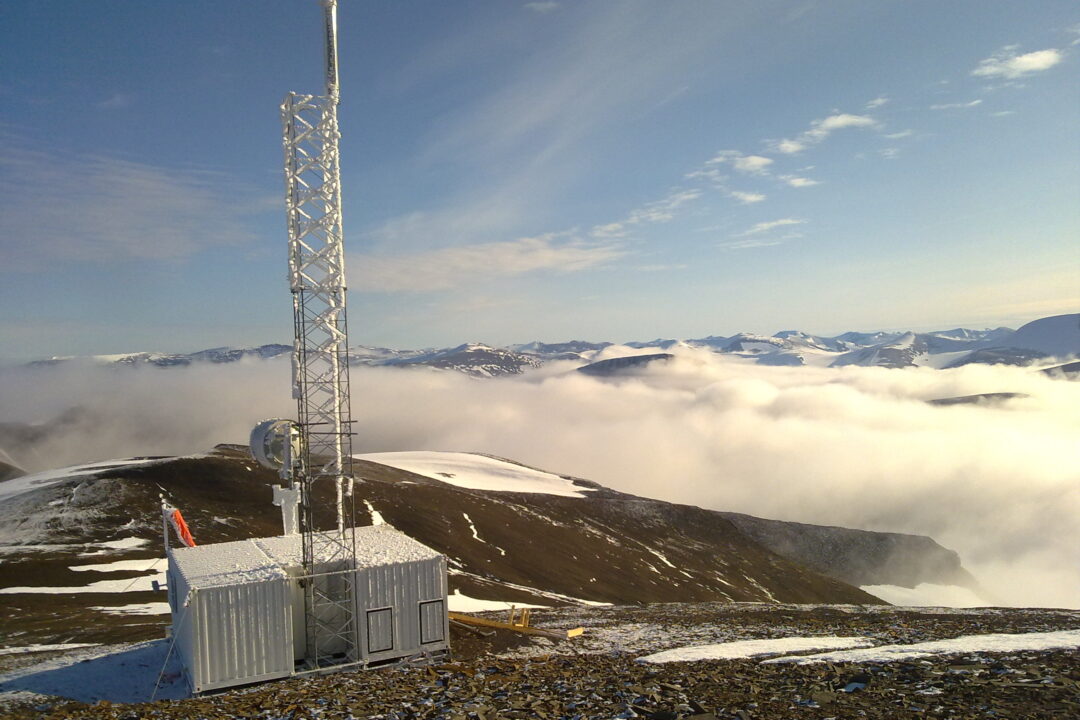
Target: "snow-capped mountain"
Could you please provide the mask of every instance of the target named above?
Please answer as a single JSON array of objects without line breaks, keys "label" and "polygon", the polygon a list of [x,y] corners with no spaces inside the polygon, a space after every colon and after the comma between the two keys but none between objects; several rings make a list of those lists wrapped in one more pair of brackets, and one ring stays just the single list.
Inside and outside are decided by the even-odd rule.
[{"label": "snow-capped mountain", "polygon": [[468,343],[452,348],[427,352],[408,357],[401,357],[387,360],[378,364],[392,366],[421,366],[443,370],[454,370],[478,377],[493,377],[503,375],[521,374],[528,368],[539,367],[543,363],[534,356],[477,343]]},{"label": "snow-capped mountain", "polygon": [[985,347],[998,348],[1011,348],[1036,351],[1052,357],[1066,357],[1080,355],[1080,313],[1046,317],[1026,324],[1014,332],[1002,334],[984,342]]},{"label": "snow-capped mountain", "polygon": [[[737,516],[618,493],[592,482],[532,468],[506,460],[467,453],[409,452],[357,456],[356,516],[360,525],[387,522],[449,557],[451,597],[550,605],[594,603],[725,601],[877,603],[855,585],[871,582],[901,585],[911,582],[962,583],[967,579],[955,555],[927,538],[809,526]],[[242,447],[220,446],[208,454],[184,457],[116,459],[0,481],[1,606],[0,634],[27,642],[101,642],[157,637],[168,617],[163,595],[152,590],[151,580],[163,581],[160,492],[181,509],[199,544],[279,534],[281,514],[270,502],[275,474],[256,465]],[[316,488],[316,507],[332,513],[331,487]],[[889,573],[888,568],[934,568],[922,574]]]},{"label": "snow-capped mountain", "polygon": [[871,366],[891,368],[902,368],[916,365],[916,360],[930,352],[926,337],[909,332],[881,344],[850,351],[843,354],[831,363],[830,367],[842,367],[848,365]]},{"label": "snow-capped mountain", "polygon": [[86,362],[104,365],[128,366],[149,365],[160,367],[188,366],[194,363],[228,363],[250,358],[257,359],[269,359],[290,353],[293,346],[278,344],[270,344],[251,348],[239,348],[221,347],[208,349],[186,354],[173,354],[150,352],[141,352],[109,355],[56,357],[32,362],[31,366],[46,366],[72,362]]},{"label": "snow-capped mountain", "polygon": [[[737,356],[767,365],[810,365],[824,367],[860,366],[894,368],[921,366],[948,368],[972,363],[1027,365],[1044,359],[1080,357],[1080,313],[1038,319],[1014,331],[1003,327],[979,330],[959,328],[926,333],[902,332],[847,332],[830,338],[787,329],[770,336],[751,333],[690,339],[661,339],[624,342],[627,347],[665,352],[683,346]],[[468,343],[451,348],[411,350],[358,346],[349,349],[350,364],[358,366],[387,366],[452,370],[483,378],[519,374],[550,361],[567,361],[589,364],[612,343],[575,340],[562,343],[531,342],[502,348],[480,343]],[[223,363],[239,361],[287,359],[292,346],[273,344],[250,348],[216,348],[188,354],[168,354],[147,352],[36,361],[30,365],[47,366],[76,362],[123,366],[148,365],[165,368],[204,363]]]},{"label": "snow-capped mountain", "polygon": [[554,360],[586,360],[597,352],[612,345],[608,342],[591,342],[574,340],[562,343],[545,343],[537,341],[524,344],[512,345],[509,349],[515,352],[535,357],[545,361]]}]

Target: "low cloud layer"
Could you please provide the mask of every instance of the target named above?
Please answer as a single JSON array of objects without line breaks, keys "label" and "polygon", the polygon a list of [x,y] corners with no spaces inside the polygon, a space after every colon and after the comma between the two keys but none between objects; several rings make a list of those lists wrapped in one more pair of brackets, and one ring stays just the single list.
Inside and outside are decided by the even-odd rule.
[{"label": "low cloud layer", "polygon": [[[684,351],[671,360],[619,380],[595,380],[555,364],[522,378],[478,381],[453,373],[358,368],[352,376],[357,452],[420,449],[477,451],[508,457],[537,467],[591,479],[618,490],[674,501],[789,520],[929,535],[960,554],[993,603],[1079,607],[1080,480],[1080,384],[1051,379],[1026,369],[971,366],[950,371],[763,367],[698,351]],[[264,417],[292,414],[286,361],[166,370],[62,368],[8,370],[0,375],[0,421],[43,420],[78,404],[98,419],[78,425],[33,461],[41,467],[126,455],[198,452],[218,442],[245,442],[249,427]],[[997,406],[932,406],[926,399],[1009,391],[1028,395]]]}]

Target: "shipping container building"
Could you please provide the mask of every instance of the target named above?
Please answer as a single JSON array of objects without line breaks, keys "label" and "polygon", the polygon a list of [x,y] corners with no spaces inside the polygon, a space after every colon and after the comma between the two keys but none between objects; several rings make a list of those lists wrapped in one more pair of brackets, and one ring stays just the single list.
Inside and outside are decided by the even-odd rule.
[{"label": "shipping container building", "polygon": [[[191,691],[196,694],[229,687],[286,677],[300,672],[307,651],[306,642],[301,539],[299,534],[169,549],[168,594],[172,615],[171,633]],[[445,557],[386,524],[352,529],[355,539],[354,595],[357,630],[355,654],[349,661],[359,667],[440,657],[448,653],[447,581]]]}]

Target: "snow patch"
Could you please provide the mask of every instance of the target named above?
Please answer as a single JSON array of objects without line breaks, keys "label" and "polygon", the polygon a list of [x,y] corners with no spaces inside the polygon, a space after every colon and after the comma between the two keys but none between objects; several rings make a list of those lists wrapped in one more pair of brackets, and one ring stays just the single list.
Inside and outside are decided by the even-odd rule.
[{"label": "snow patch", "polygon": [[69,643],[65,644],[44,644],[14,647],[0,648],[0,656],[7,655],[36,653],[50,651],[61,651],[79,648],[98,646],[98,643]]},{"label": "snow patch", "polygon": [[107,614],[120,615],[154,615],[169,614],[172,610],[167,602],[153,602],[149,603],[144,603],[130,604],[119,606],[93,606],[90,608]]},{"label": "snow patch", "polygon": [[134,560],[122,560],[106,563],[77,565],[69,566],[69,570],[79,572],[84,571],[107,572],[116,572],[136,570],[145,572],[149,572],[159,563],[165,562],[165,558],[156,558],[144,559]]},{"label": "snow patch", "polygon": [[371,517],[373,526],[387,524],[380,512],[376,510],[369,500],[365,499],[363,501]]},{"label": "snow patch", "polygon": [[512,607],[519,608],[545,608],[549,606],[522,603],[474,598],[463,594],[459,590],[455,590],[448,598],[449,610],[456,612],[480,612],[494,610],[508,610]]},{"label": "snow patch", "polygon": [[557,475],[476,454],[455,452],[415,451],[362,454],[356,458],[396,468],[459,487],[478,490],[543,494],[581,498],[593,489],[579,487],[570,480]]},{"label": "snow patch", "polygon": [[139,592],[152,591],[152,583],[154,579],[164,586],[166,582],[166,573],[163,569],[154,574],[116,580],[102,580],[83,586],[68,586],[64,587],[50,586],[29,586],[9,587],[0,589],[0,594],[62,594]]},{"label": "snow patch", "polygon": [[[156,640],[151,642],[122,646],[98,646],[73,650],[63,656],[22,668],[0,677],[0,704],[4,699],[25,697],[24,693],[60,696],[91,704],[104,700],[116,703],[146,702],[152,698],[173,700],[188,697],[178,653],[169,651],[169,640]],[[161,684],[156,688],[159,672],[163,670]]]},{"label": "snow patch", "polygon": [[676,566],[669,561],[664,554],[652,548],[645,546],[646,550],[661,560],[665,564],[669,567],[673,569],[677,569]]},{"label": "snow patch", "polygon": [[468,524],[470,530],[473,538],[474,539],[480,542],[485,542],[478,536],[476,528],[473,522],[470,517],[467,513],[463,513],[464,518]]},{"label": "snow patch", "polygon": [[853,662],[857,663],[903,661],[934,655],[943,655],[991,652],[1039,651],[1080,648],[1080,629],[1037,633],[968,635],[956,638],[903,645],[884,645],[865,649],[843,650],[812,655],[777,658],[765,661],[769,663],[792,662],[800,664],[827,662]]},{"label": "snow patch", "polygon": [[800,652],[870,647],[875,643],[869,638],[858,636],[846,637],[825,636],[821,637],[796,637],[735,641],[716,644],[682,647],[668,650],[637,658],[638,662],[651,663],[686,662],[693,661],[752,658],[773,655],[783,655]]}]

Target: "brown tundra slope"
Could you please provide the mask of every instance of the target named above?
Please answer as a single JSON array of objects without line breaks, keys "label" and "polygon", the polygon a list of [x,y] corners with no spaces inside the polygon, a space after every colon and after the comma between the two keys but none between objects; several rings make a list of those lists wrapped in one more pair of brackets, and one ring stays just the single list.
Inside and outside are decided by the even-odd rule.
[{"label": "brown tundra slope", "polygon": [[[757,539],[719,512],[619,493],[582,479],[562,478],[572,496],[471,489],[374,462],[356,460],[356,524],[383,520],[449,556],[451,591],[477,598],[555,606],[587,601],[614,603],[733,601],[872,604],[882,602],[849,583],[860,581],[846,570],[848,582],[813,569],[768,547],[771,539],[759,533]],[[198,542],[209,543],[280,533],[280,513],[270,502],[275,474],[256,465],[241,447],[220,446],[208,454],[189,457],[129,459],[3,480],[0,490],[0,646],[69,642],[101,642],[159,637],[169,617],[159,611],[165,594],[151,590],[151,579],[164,568],[158,501],[161,494],[181,508]],[[874,533],[891,553],[952,554],[927,539],[900,549],[884,534]],[[841,534],[832,533],[826,547],[839,557],[850,554]],[[866,533],[858,533],[866,553]],[[507,468],[522,467],[502,460]]]}]

